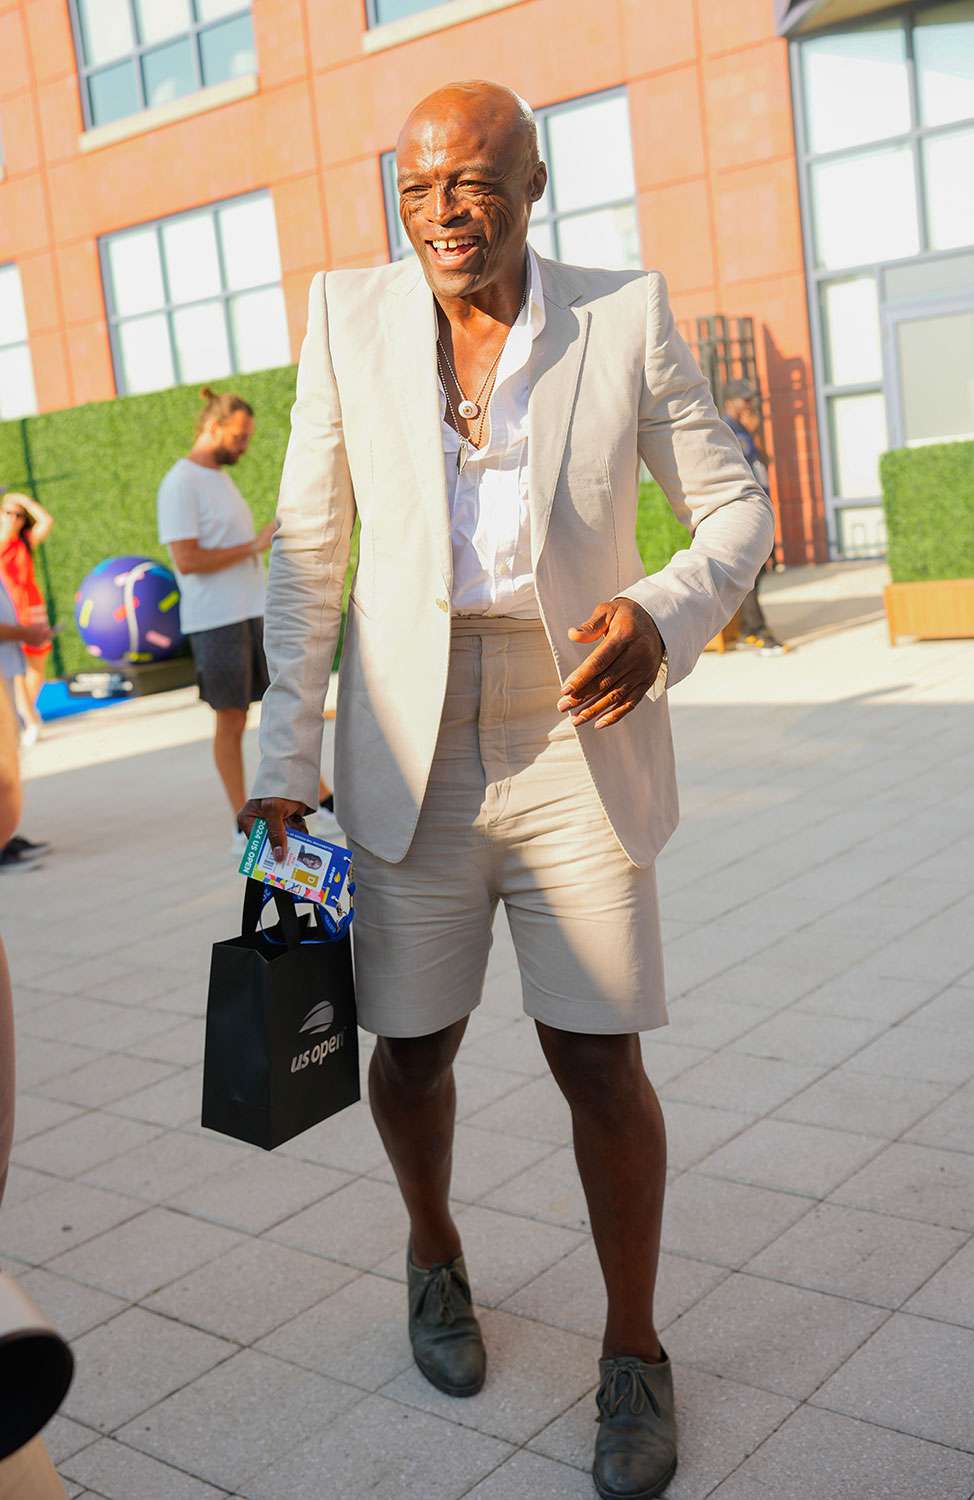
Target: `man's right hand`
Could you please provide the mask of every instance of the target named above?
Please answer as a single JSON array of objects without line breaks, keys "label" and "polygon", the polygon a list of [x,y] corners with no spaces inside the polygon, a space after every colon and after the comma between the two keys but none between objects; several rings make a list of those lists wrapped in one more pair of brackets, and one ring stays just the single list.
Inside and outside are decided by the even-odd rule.
[{"label": "man's right hand", "polygon": [[23,628],[22,638],[23,644],[32,648],[39,648],[50,643],[54,633],[50,625],[45,622],[26,624]]},{"label": "man's right hand", "polygon": [[270,548],[275,533],[278,527],[279,522],[275,519],[263,526],[257,534],[255,538],[255,549],[258,553],[266,551]]},{"label": "man's right hand", "polygon": [[262,818],[267,822],[271,847],[276,860],[282,860],[286,846],[285,826],[294,828],[303,833],[309,833],[304,817],[310,810],[305,803],[281,798],[248,799],[237,815],[238,825],[249,835],[256,819]]}]

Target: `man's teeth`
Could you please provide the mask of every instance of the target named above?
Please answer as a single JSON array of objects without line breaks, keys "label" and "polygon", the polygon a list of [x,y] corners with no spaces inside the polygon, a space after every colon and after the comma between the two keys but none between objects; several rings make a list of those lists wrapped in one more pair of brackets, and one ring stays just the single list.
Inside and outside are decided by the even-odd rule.
[{"label": "man's teeth", "polygon": [[448,250],[454,250],[460,248],[466,249],[471,247],[477,242],[473,239],[467,240],[448,239],[446,240],[436,240],[432,241],[433,246],[439,251]]}]

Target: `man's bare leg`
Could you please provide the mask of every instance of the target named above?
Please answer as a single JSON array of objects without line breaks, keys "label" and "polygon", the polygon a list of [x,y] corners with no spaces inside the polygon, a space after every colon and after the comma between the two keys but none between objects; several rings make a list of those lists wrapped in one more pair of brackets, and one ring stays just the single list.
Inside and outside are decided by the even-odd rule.
[{"label": "man's bare leg", "polygon": [[467,1025],[467,1017],[444,1029],[424,1037],[403,1039],[378,1037],[369,1072],[370,1101],[376,1124],[397,1178],[410,1217],[412,1260],[418,1266],[429,1267],[451,1261],[461,1252],[460,1235],[449,1209],[456,1094],[452,1065]]},{"label": "man's bare leg", "polygon": [[537,1023],[538,1034],[551,1070],[571,1109],[575,1155],[590,1214],[593,1236],[606,1284],[608,1307],[603,1349],[605,1355],[632,1355],[651,1363],[660,1360],[661,1351],[653,1316],[653,1302],[659,1254],[666,1167],[665,1127],[659,1102],[644,1070],[637,1034],[602,1036],[565,1032]]},{"label": "man's bare leg", "polygon": [[246,799],[245,779],[242,740],[247,721],[247,711],[239,709],[220,709],[215,711],[216,725],[213,746],[214,761],[234,814],[242,807]]}]

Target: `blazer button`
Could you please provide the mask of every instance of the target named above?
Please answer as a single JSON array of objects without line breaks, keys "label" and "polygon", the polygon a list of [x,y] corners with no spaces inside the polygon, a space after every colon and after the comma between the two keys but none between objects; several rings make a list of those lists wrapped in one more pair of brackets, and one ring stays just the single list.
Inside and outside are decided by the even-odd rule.
[{"label": "blazer button", "polygon": [[438,598],[435,602],[437,608],[444,612],[448,612],[450,607],[448,601],[442,598]]}]

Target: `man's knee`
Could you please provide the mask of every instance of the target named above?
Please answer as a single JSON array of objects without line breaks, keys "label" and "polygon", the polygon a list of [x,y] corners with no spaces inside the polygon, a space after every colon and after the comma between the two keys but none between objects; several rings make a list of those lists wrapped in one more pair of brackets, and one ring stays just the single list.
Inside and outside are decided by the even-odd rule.
[{"label": "man's knee", "polygon": [[245,730],[248,716],[246,710],[233,708],[216,710],[216,737],[227,736],[242,736]]},{"label": "man's knee", "polygon": [[631,1103],[644,1096],[648,1081],[643,1064],[638,1034],[600,1035],[566,1032],[538,1023],[539,1037],[554,1078],[570,1105],[583,1110],[595,1107],[603,1113],[627,1109]]},{"label": "man's knee", "polygon": [[419,1096],[435,1093],[449,1074],[466,1025],[466,1019],[452,1026],[426,1036],[414,1038],[400,1038],[378,1037],[374,1054],[375,1065],[385,1079],[399,1091]]}]

